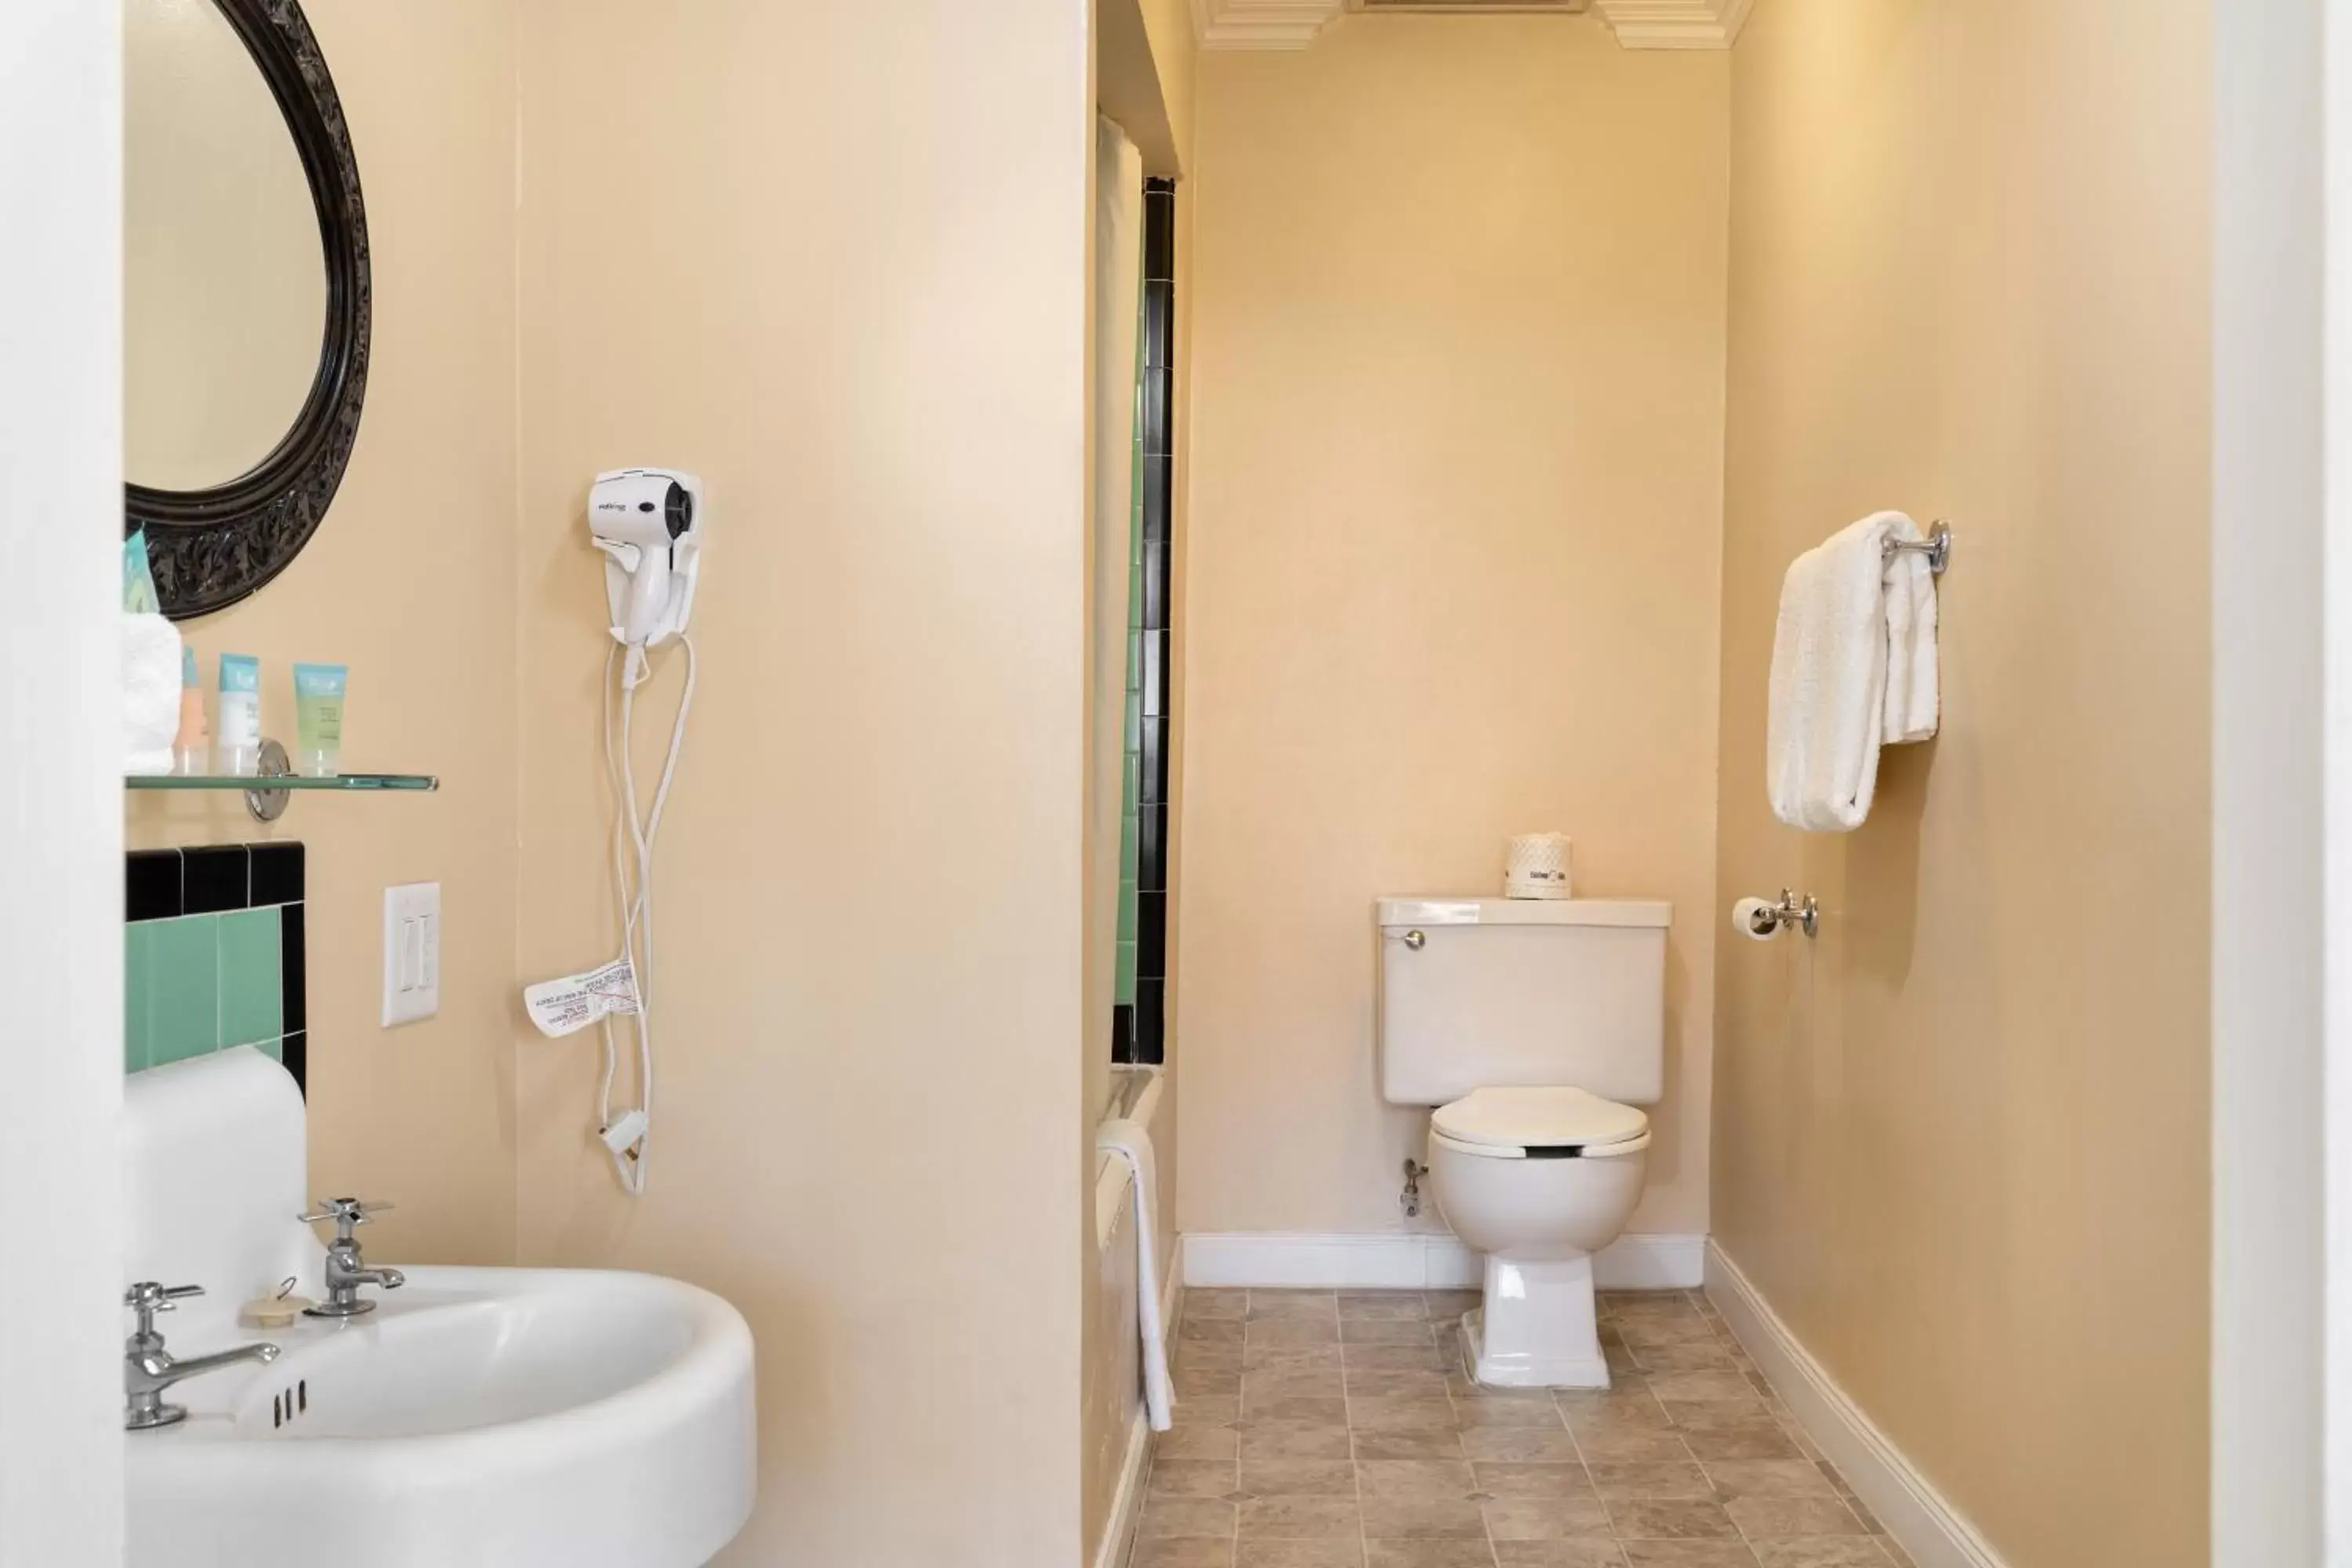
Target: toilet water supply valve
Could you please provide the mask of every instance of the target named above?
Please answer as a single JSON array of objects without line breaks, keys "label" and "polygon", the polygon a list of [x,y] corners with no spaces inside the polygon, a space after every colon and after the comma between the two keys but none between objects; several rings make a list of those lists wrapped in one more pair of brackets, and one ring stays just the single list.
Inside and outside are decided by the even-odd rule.
[{"label": "toilet water supply valve", "polygon": [[1407,1156],[1402,1163],[1404,1182],[1399,1203],[1406,1217],[1418,1217],[1421,1206],[1420,1179],[1428,1174],[1428,1168]]}]

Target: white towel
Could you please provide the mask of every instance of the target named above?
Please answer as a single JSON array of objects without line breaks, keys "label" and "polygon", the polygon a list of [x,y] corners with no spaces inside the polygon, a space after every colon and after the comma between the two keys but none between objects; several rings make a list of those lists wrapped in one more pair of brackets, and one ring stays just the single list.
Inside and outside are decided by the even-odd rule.
[{"label": "white towel", "polygon": [[183,677],[182,639],[172,621],[158,614],[125,614],[122,617],[121,671],[124,773],[135,775],[171,773],[180,714]]},{"label": "white towel", "polygon": [[1776,633],[1768,716],[1767,783],[1775,816],[1788,826],[1822,833],[1853,831],[1865,821],[1874,795],[1880,747],[1931,739],[1939,723],[1936,590],[1927,558],[1918,552],[1885,553],[1887,540],[1918,542],[1922,535],[1911,518],[1884,511],[1853,524],[1792,563],[1784,584]]},{"label": "white towel", "polygon": [[1172,1424],[1172,1386],[1167,1363],[1164,1326],[1160,1320],[1160,1299],[1153,1216],[1156,1202],[1155,1157],[1147,1129],[1131,1120],[1117,1119],[1104,1121],[1097,1131],[1097,1151],[1125,1161],[1131,1172],[1139,1255],[1139,1312],[1146,1408],[1152,1431],[1167,1431]]}]

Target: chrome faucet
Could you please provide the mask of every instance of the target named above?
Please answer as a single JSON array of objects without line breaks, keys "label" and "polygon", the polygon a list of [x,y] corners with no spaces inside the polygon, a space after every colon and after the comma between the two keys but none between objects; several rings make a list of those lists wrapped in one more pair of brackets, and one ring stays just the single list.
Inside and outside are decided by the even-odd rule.
[{"label": "chrome faucet", "polygon": [[124,1427],[131,1431],[154,1430],[177,1425],[186,1418],[185,1408],[163,1402],[162,1394],[181,1381],[245,1362],[269,1363],[280,1354],[278,1345],[254,1342],[208,1355],[182,1360],[173,1357],[153,1324],[156,1313],[173,1310],[177,1300],[204,1295],[203,1287],[193,1285],[167,1287],[152,1280],[131,1285],[123,1300],[136,1313],[136,1331],[126,1341],[124,1372],[126,1404]]},{"label": "chrome faucet", "polygon": [[372,1223],[373,1215],[391,1209],[393,1205],[363,1203],[356,1198],[321,1199],[320,1212],[299,1216],[304,1224],[332,1220],[338,1227],[335,1240],[328,1247],[324,1269],[326,1300],[305,1310],[305,1316],[342,1321],[373,1311],[377,1302],[359,1297],[359,1288],[371,1285],[386,1290],[401,1288],[405,1277],[395,1268],[363,1268],[361,1248],[354,1237],[356,1227]]}]

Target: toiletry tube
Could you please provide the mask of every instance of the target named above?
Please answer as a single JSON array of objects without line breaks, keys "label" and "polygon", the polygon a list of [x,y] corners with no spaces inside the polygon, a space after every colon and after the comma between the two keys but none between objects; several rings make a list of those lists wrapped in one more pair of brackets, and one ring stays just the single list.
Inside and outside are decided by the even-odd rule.
[{"label": "toiletry tube", "polygon": [[295,763],[298,772],[307,776],[330,778],[339,773],[348,673],[346,665],[298,663],[293,669],[297,711],[298,747]]},{"label": "toiletry tube", "polygon": [[218,659],[218,737],[219,766],[224,775],[252,776],[257,774],[260,751],[259,668],[256,657],[224,653]]},{"label": "toiletry tube", "polygon": [[174,767],[182,776],[202,776],[210,767],[210,744],[197,658],[194,649],[184,647],[179,724],[174,742]]}]

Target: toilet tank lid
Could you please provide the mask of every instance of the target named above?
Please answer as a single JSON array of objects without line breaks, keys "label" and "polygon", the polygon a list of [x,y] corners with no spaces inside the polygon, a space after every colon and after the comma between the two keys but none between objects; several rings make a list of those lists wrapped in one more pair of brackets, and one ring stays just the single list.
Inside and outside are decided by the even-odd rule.
[{"label": "toilet tank lid", "polygon": [[1672,904],[1662,900],[1526,900],[1480,898],[1390,897],[1377,900],[1377,919],[1382,928],[1490,924],[1532,924],[1613,927],[1664,928],[1671,924]]}]

